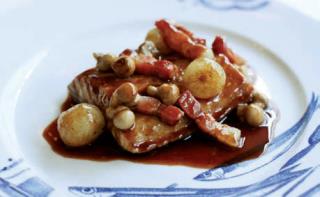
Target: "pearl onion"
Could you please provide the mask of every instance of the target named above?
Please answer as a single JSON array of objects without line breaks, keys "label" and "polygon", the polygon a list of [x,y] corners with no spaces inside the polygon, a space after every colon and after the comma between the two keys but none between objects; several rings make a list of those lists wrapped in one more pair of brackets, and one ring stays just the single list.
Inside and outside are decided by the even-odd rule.
[{"label": "pearl onion", "polygon": [[85,145],[89,144],[95,140],[103,131],[104,125],[105,127],[105,122],[104,117],[100,110],[95,106],[90,104],[82,103],[72,107],[66,111],[61,113],[58,119],[58,130],[61,140],[67,145],[72,147],[76,147]]}]

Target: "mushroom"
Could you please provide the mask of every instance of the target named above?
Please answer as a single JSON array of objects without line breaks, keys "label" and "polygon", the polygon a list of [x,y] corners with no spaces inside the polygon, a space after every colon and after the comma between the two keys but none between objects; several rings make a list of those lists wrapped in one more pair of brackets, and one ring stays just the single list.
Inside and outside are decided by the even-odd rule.
[{"label": "mushroom", "polygon": [[134,126],[135,120],[135,116],[133,112],[129,109],[125,109],[116,113],[113,118],[113,123],[115,127],[122,130],[126,130],[132,128]]},{"label": "mushroom", "polygon": [[156,47],[154,43],[151,41],[146,40],[146,41],[141,44],[138,49],[139,54],[144,54],[142,55],[148,56],[155,57],[159,55],[159,51]]},{"label": "mushroom", "polygon": [[264,112],[261,106],[255,103],[250,103],[252,104],[239,104],[237,108],[237,115],[241,121],[248,123],[250,126],[257,127],[261,125],[264,121],[265,115],[264,117]]},{"label": "mushroom", "polygon": [[123,104],[123,105],[130,106],[134,105],[138,95],[138,91],[135,85],[129,82],[126,82],[119,86],[113,93],[110,100],[110,106],[113,107]]},{"label": "mushroom", "polygon": [[110,119],[114,119],[113,118],[115,115],[116,114],[121,111],[126,110],[129,108],[125,106],[117,106],[115,107],[110,107],[106,108],[105,113],[106,113],[106,117]]},{"label": "mushroom", "polygon": [[146,90],[146,91],[149,96],[156,97],[158,94],[158,88],[152,85],[149,85]]},{"label": "mushroom", "polygon": [[[158,99],[148,96],[143,96],[139,94],[135,85],[129,82],[126,82],[117,88],[114,92],[110,99],[109,106],[106,110],[106,116],[111,119],[112,119],[115,126],[120,129],[125,130],[129,128],[134,124],[134,115],[131,109],[137,112],[150,115],[155,115],[165,122],[170,125],[175,125],[181,118],[183,114],[180,109],[172,105],[176,102],[179,97],[179,90],[177,86],[173,84],[164,84],[158,88],[154,87],[156,89],[157,95],[159,95],[166,104],[162,104]],[[125,122],[125,119],[128,119],[128,122]],[[148,89],[152,89],[151,85]]]},{"label": "mushroom", "polygon": [[110,69],[112,64],[117,60],[117,56],[114,55],[109,53],[107,54],[93,53],[93,55],[97,62],[96,64],[96,68],[100,71],[108,71]]},{"label": "mushroom", "polygon": [[168,105],[172,105],[176,103],[180,95],[180,92],[178,87],[174,84],[169,84],[165,83],[158,87],[152,86],[151,85],[147,87],[147,94],[151,96],[158,97],[159,97],[164,104]]},{"label": "mushroom", "polygon": [[122,56],[114,62],[111,66],[112,69],[118,77],[120,77],[125,78],[130,76],[134,73],[135,69],[135,63],[132,57],[128,56]]},{"label": "mushroom", "polygon": [[257,92],[257,91],[253,93],[253,103],[257,104],[258,105],[263,109],[265,109],[268,105],[268,99],[266,95],[260,92]]},{"label": "mushroom", "polygon": [[247,123],[252,126],[256,127],[260,125],[264,122],[264,112],[262,108],[258,105],[253,103],[249,105],[248,106],[246,110],[245,117]]},{"label": "mushroom", "polygon": [[135,116],[133,112],[127,107],[125,106],[131,106],[135,105],[138,99],[138,93],[137,89],[135,85],[129,82],[126,82],[119,86],[113,93],[110,100],[109,106],[106,110],[106,116],[111,119],[113,119],[113,123],[115,127],[122,130],[126,130],[130,128],[134,125],[135,121]]},{"label": "mushroom", "polygon": [[248,106],[248,105],[247,103],[241,104],[243,103],[239,104],[238,105],[236,111],[236,113],[238,117],[240,120],[240,121],[245,122],[245,113]]},{"label": "mushroom", "polygon": [[128,107],[124,106],[118,106],[116,107],[108,107],[106,110],[106,116],[111,119],[112,119],[113,125],[117,128],[123,130],[127,130],[131,128],[132,128],[135,123],[135,116],[134,114]]}]

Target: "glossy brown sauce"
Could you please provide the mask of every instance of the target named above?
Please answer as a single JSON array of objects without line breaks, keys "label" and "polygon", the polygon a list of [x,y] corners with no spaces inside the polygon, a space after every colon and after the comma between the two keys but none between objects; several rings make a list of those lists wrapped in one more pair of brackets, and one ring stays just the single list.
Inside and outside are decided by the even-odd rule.
[{"label": "glossy brown sauce", "polygon": [[[104,132],[93,144],[79,148],[70,148],[65,146],[59,137],[57,129],[57,121],[55,120],[45,129],[43,135],[54,151],[59,154],[65,157],[99,161],[124,160],[135,162],[151,164],[176,165],[180,165],[201,168],[211,168],[248,159],[255,158],[262,154],[271,135],[273,126],[277,119],[277,115],[276,110],[270,109],[266,113],[267,115],[266,122],[263,126],[256,128],[251,128],[245,125],[240,124],[232,114],[225,120],[229,125],[238,127],[242,132],[242,136],[246,137],[244,147],[240,149],[232,149],[212,139],[202,135],[196,132],[189,138],[172,143],[164,147],[160,148],[148,153],[140,154],[135,154],[129,153],[121,149],[121,148],[113,138],[110,132]],[[73,105],[71,97],[69,97],[63,105],[61,110],[64,111]]]}]

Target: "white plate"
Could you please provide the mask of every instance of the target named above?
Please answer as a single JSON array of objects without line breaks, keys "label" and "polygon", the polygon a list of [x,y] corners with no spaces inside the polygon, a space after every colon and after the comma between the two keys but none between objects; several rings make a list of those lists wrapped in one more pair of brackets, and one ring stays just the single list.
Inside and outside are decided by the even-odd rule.
[{"label": "white plate", "polygon": [[[19,196],[74,196],[138,196],[155,195],[178,196],[208,196],[275,195],[308,196],[320,192],[319,170],[320,160],[320,145],[319,109],[320,103],[319,97],[320,49],[320,25],[313,21],[275,2],[266,0],[225,0],[153,1],[141,0],[109,2],[92,1],[88,2],[70,1],[61,3],[24,1],[24,5],[17,4],[13,11],[4,14],[6,20],[0,18],[1,36],[0,52],[1,56],[0,104],[0,195]],[[126,47],[134,48],[142,41],[147,30],[151,28],[155,20],[163,17],[173,19],[185,25],[197,34],[211,40],[217,34],[225,35],[232,48],[246,58],[267,83],[269,92],[280,110],[281,118],[275,130],[275,136],[266,154],[257,159],[211,170],[176,166],[148,165],[124,161],[98,162],[65,158],[54,153],[42,136],[43,129],[58,115],[60,106],[67,93],[66,87],[75,75],[94,64],[91,53],[95,51],[106,51],[119,52]]]}]

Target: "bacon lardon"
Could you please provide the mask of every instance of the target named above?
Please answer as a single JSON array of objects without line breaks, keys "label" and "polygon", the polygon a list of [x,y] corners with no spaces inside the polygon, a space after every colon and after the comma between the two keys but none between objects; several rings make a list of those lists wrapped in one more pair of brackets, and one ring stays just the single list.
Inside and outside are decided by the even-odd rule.
[{"label": "bacon lardon", "polygon": [[152,97],[146,96],[140,96],[138,100],[137,104],[134,108],[134,110],[140,113],[148,115],[153,115],[159,117],[161,121],[169,125],[174,125],[182,118],[183,114],[183,113],[178,107],[171,105],[165,105],[161,103],[158,99]]},{"label": "bacon lardon", "polygon": [[245,60],[235,53],[228,47],[225,41],[222,37],[218,36],[217,35],[213,43],[212,44],[212,49],[215,55],[223,54],[224,55],[228,58],[231,63],[239,65],[243,65],[245,62]]},{"label": "bacon lardon", "polygon": [[211,136],[215,138],[219,141],[230,146],[239,148],[243,146],[244,139],[241,136],[241,132],[238,128],[231,127],[225,124],[222,124],[216,121],[211,114],[203,112],[201,108],[201,104],[192,96],[191,92],[187,90],[181,96],[178,102],[180,106],[183,110],[190,118],[194,120],[202,132]]},{"label": "bacon lardon", "polygon": [[136,68],[135,73],[145,75],[157,77],[163,80],[170,80],[174,79],[177,75],[178,73],[178,69],[176,65],[175,65],[171,62],[167,60],[158,60],[152,57],[146,56],[140,56],[135,58],[136,60]]},{"label": "bacon lardon", "polygon": [[192,59],[198,58],[200,56],[205,52],[206,48],[202,43],[205,41],[199,41],[199,39],[196,39],[190,35],[190,32],[185,29],[178,26],[178,29],[177,27],[166,20],[163,19],[156,22],[156,26],[160,31],[166,43],[169,47],[170,48],[179,53],[185,57]]}]

